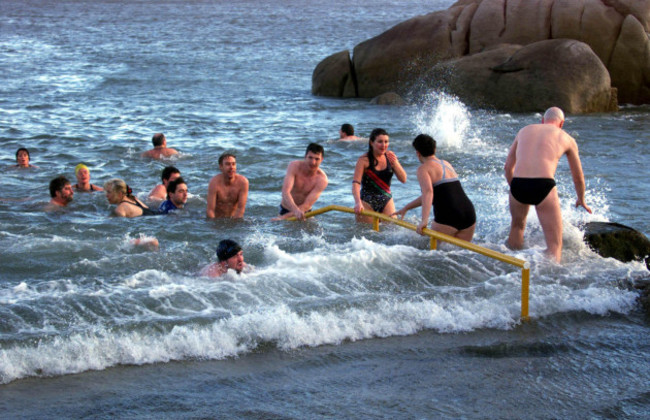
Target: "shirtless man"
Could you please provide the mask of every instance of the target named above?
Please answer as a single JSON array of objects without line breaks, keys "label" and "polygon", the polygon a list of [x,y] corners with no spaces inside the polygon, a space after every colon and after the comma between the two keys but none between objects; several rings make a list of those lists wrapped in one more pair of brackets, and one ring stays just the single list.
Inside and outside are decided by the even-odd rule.
[{"label": "shirtless man", "polygon": [[341,125],[341,127],[339,131],[340,138],[338,139],[341,141],[348,141],[363,140],[359,137],[355,136],[354,127],[350,124],[346,123]]},{"label": "shirtless man", "polygon": [[227,239],[222,241],[218,244],[216,252],[219,262],[206,266],[201,270],[200,274],[204,276],[214,277],[218,277],[228,272],[228,269],[233,269],[239,275],[246,267],[244,260],[242,247],[234,241]]},{"label": "shirtless man", "polygon": [[282,220],[294,216],[299,220],[305,220],[304,213],[310,210],[328,184],[328,179],[324,171],[319,167],[324,157],[324,151],[323,147],[315,143],[310,143],[307,148],[304,159],[293,161],[288,165],[282,188],[282,198],[280,209],[279,216],[271,220]]},{"label": "shirtless man", "polygon": [[74,192],[70,183],[68,179],[64,176],[60,176],[50,181],[49,188],[50,194],[52,198],[49,203],[51,208],[55,208],[66,207],[73,200]]},{"label": "shirtless man", "polygon": [[172,166],[168,166],[163,169],[161,176],[162,183],[153,188],[149,194],[148,199],[152,201],[161,201],[166,199],[167,195],[167,187],[170,182],[180,177],[181,175],[180,171],[176,167]]},{"label": "shirtless man", "polygon": [[576,141],[562,129],[565,120],[562,110],[556,107],[547,109],[541,124],[530,124],[519,131],[509,151],[504,168],[505,176],[510,187],[509,203],[512,220],[507,245],[514,250],[523,248],[526,220],[530,205],[534,205],[544,234],[547,246],[546,253],[557,262],[561,262],[562,240],[562,222],[559,198],[554,178],[559,159],[566,153],[577,197],[575,207],[582,206],[591,214],[591,209],[585,204],[585,183]]},{"label": "shirtless man", "polygon": [[249,182],[245,177],[236,173],[236,157],[230,153],[223,153],[219,158],[218,162],[221,173],[216,175],[210,180],[208,189],[206,215],[209,218],[243,218],[249,190]]},{"label": "shirtless man", "polygon": [[141,156],[156,159],[166,158],[179,153],[178,151],[172,148],[168,148],[165,135],[162,133],[157,133],[152,136],[152,141],[154,148],[141,154]]}]

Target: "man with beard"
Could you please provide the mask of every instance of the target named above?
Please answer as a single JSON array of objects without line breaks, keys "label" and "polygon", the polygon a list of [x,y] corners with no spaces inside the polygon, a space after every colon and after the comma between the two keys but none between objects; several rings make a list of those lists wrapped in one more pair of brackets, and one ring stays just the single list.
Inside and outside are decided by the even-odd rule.
[{"label": "man with beard", "polygon": [[52,197],[49,203],[50,205],[50,209],[54,209],[62,207],[66,207],[73,199],[74,193],[71,185],[68,179],[64,176],[60,176],[55,178],[50,182],[49,187],[51,197]]}]

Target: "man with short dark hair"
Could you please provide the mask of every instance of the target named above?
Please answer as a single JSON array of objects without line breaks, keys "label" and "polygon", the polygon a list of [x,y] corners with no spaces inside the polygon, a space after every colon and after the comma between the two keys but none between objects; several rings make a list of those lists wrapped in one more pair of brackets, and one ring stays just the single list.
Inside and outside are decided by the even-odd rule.
[{"label": "man with short dark hair", "polygon": [[545,112],[541,124],[530,124],[519,131],[509,151],[504,168],[505,176],[510,187],[509,203],[512,220],[507,245],[514,250],[523,248],[526,220],[530,206],[534,204],[547,246],[546,254],[559,263],[561,259],[563,229],[559,197],[554,177],[560,158],[566,154],[577,197],[575,207],[581,206],[591,213],[585,201],[585,183],[576,140],[562,129],[565,121],[564,113],[560,108],[552,107]]},{"label": "man with short dark hair", "polygon": [[161,178],[162,184],[157,185],[149,194],[148,199],[156,201],[161,200],[165,200],[167,196],[167,187],[170,181],[172,181],[180,177],[181,175],[180,171],[176,167],[172,166],[167,166],[162,170]]},{"label": "man with short dark hair", "polygon": [[247,201],[249,189],[249,183],[247,178],[237,173],[237,167],[236,158],[234,154],[227,152],[220,156],[218,162],[221,173],[214,176],[210,181],[208,189],[207,199],[206,216],[209,218],[243,218]]},{"label": "man with short dark hair", "polygon": [[183,209],[188,197],[188,189],[186,184],[182,177],[179,177],[172,181],[170,181],[167,187],[167,193],[168,199],[162,202],[159,208],[159,212],[162,214],[168,214],[168,213],[178,209]]},{"label": "man with short dark hair", "polygon": [[229,239],[225,239],[218,244],[216,252],[219,262],[210,265],[201,270],[201,275],[212,277],[218,277],[228,272],[228,269],[233,269],[239,275],[246,267],[241,246],[234,241]]},{"label": "man with short dark hair", "polygon": [[346,123],[341,126],[339,133],[340,137],[339,140],[344,141],[350,141],[361,140],[361,138],[356,136],[355,135],[354,127],[350,124]]},{"label": "man with short dark hair", "polygon": [[279,216],[271,220],[282,220],[294,216],[299,220],[305,220],[304,213],[309,211],[315,203],[328,184],[328,179],[324,171],[319,167],[324,157],[324,150],[321,145],[314,143],[310,143],[307,147],[304,159],[293,161],[288,165],[282,188],[282,199],[279,212]]},{"label": "man with short dark hair", "polygon": [[49,188],[50,194],[52,198],[49,203],[56,208],[59,207],[66,207],[73,199],[74,193],[71,185],[68,179],[64,176],[58,176],[50,181]]},{"label": "man with short dark hair", "polygon": [[152,138],[152,143],[154,148],[141,154],[142,157],[147,157],[155,159],[166,158],[179,153],[178,151],[172,148],[168,148],[165,135],[162,133],[155,133]]}]

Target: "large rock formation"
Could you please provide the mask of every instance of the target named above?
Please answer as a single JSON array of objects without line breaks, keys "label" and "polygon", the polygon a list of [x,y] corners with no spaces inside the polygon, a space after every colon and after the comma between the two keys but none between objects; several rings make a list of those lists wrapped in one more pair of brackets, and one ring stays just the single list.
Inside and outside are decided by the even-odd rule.
[{"label": "large rock formation", "polygon": [[[609,72],[612,86],[617,88],[619,102],[639,104],[650,102],[650,0],[461,0],[446,10],[419,16],[399,24],[385,32],[356,46],[351,61],[347,50],[336,55],[341,64],[337,69],[338,86],[345,85],[337,96],[355,96],[371,98],[390,91],[405,93],[438,63],[483,52],[495,46],[505,44],[526,45],[545,40],[566,38],[580,41],[588,45]],[[312,92],[318,95],[331,95],[324,87],[323,80],[328,77],[321,66],[325,61],[331,61],[332,55],[319,65],[313,75]],[[347,59],[352,65],[343,65]]]},{"label": "large rock formation", "polygon": [[540,41],[525,46],[509,44],[493,47],[483,52],[452,60],[446,61],[435,66],[427,78],[429,86],[434,86],[451,91],[467,104],[479,107],[494,107],[500,109],[511,109],[521,111],[533,111],[558,106],[568,113],[579,113],[598,112],[616,109],[615,98],[613,102],[609,72],[587,44],[574,40],[560,39]]}]

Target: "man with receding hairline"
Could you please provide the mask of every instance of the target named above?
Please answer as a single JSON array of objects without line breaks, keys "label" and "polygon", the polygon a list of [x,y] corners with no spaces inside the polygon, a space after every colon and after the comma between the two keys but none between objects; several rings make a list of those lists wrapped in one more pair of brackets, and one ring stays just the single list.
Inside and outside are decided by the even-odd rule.
[{"label": "man with receding hairline", "polygon": [[576,207],[582,206],[591,214],[591,209],[585,204],[585,181],[575,139],[563,130],[564,114],[560,108],[553,107],[546,110],[541,124],[532,124],[520,129],[508,153],[504,169],[506,178],[510,187],[509,203],[512,220],[507,245],[514,250],[523,248],[525,226],[530,205],[534,205],[544,234],[547,246],[546,253],[557,262],[561,262],[562,240],[562,222],[559,198],[554,178],[559,160],[563,155],[567,156],[577,196]]}]

